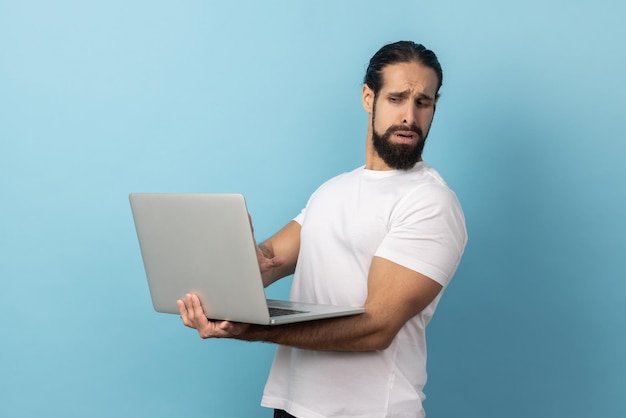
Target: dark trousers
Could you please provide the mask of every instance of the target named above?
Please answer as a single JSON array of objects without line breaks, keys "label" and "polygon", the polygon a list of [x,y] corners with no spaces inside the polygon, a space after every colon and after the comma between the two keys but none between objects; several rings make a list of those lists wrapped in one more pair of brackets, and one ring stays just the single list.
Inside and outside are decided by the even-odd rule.
[{"label": "dark trousers", "polygon": [[297,418],[283,410],[275,409],[274,412],[274,418]]}]

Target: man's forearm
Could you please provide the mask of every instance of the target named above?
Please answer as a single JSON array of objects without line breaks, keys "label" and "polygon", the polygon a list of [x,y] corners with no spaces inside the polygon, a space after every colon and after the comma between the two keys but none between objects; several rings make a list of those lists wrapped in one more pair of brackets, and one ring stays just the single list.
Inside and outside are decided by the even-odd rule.
[{"label": "man's forearm", "polygon": [[248,341],[260,341],[273,343],[305,349],[336,351],[368,351],[384,349],[388,346],[391,340],[389,331],[376,324],[373,317],[366,312],[358,315],[339,318],[327,319],[275,326],[268,326],[252,325],[243,333],[235,338]]}]

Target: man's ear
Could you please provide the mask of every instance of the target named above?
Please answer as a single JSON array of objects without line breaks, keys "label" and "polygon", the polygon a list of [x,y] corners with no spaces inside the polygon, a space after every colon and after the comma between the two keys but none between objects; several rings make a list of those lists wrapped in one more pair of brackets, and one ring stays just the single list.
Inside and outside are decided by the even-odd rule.
[{"label": "man's ear", "polygon": [[364,84],[362,90],[362,103],[364,108],[368,113],[372,113],[375,96],[373,90],[366,84]]}]

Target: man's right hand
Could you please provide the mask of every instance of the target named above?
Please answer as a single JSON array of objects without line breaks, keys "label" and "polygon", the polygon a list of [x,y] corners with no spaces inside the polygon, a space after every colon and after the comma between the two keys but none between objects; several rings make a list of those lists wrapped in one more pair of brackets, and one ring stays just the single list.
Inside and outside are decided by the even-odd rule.
[{"label": "man's right hand", "polygon": [[190,328],[196,329],[200,337],[204,339],[209,338],[235,338],[248,328],[249,324],[231,322],[229,321],[213,321],[208,319],[199,298],[196,294],[187,294],[185,297],[177,301],[180,315],[184,325]]}]

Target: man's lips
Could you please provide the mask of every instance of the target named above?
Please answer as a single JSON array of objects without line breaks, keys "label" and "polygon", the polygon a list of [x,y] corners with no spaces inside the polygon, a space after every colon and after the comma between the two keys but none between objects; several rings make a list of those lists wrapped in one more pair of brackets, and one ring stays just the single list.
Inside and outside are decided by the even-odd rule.
[{"label": "man's lips", "polygon": [[413,143],[417,141],[418,137],[417,133],[416,133],[412,131],[398,130],[399,131],[394,131],[392,135],[396,141],[396,142],[405,143]]}]

